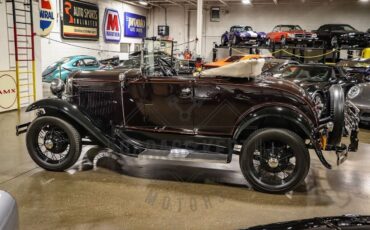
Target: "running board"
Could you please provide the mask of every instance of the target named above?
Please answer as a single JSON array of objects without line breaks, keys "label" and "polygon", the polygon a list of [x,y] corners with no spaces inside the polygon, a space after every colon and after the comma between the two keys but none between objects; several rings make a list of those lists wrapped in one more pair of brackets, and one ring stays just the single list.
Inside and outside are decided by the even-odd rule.
[{"label": "running board", "polygon": [[227,159],[228,155],[227,154],[211,153],[205,153],[195,152],[190,150],[182,149],[161,150],[147,149],[138,155],[138,159],[153,159],[160,160],[181,161],[185,161],[209,163],[227,163]]}]

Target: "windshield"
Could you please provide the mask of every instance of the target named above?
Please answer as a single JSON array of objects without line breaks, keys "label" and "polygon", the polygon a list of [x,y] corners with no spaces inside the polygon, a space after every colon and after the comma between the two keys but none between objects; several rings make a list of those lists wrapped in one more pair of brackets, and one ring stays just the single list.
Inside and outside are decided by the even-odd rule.
[{"label": "windshield", "polygon": [[281,77],[287,79],[292,79],[301,81],[314,82],[324,82],[328,81],[332,73],[332,69],[327,67],[307,66],[290,66],[283,70]]},{"label": "windshield", "polygon": [[141,58],[142,65],[141,66],[143,73],[147,76],[172,76],[177,74],[174,68],[174,59],[172,58],[173,54],[173,42],[166,40],[153,40],[149,39],[144,41],[143,52],[145,56]]},{"label": "windshield", "polygon": [[356,29],[349,25],[336,25],[332,27],[332,30],[337,31],[343,31],[347,32],[352,31],[356,31]]},{"label": "windshield", "polygon": [[281,31],[291,31],[298,30],[302,30],[302,28],[300,26],[296,25],[284,25],[282,26],[281,27]]}]

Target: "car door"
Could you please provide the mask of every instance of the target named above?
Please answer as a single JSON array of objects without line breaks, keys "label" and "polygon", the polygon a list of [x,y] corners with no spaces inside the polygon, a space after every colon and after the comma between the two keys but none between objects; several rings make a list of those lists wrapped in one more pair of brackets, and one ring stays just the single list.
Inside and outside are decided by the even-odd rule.
[{"label": "car door", "polygon": [[235,85],[244,84],[244,79],[232,81],[224,79],[204,78],[196,78],[194,85],[194,130],[196,135],[213,136],[219,136],[230,137],[238,120],[251,105],[248,94],[241,89],[235,88]]},{"label": "car door", "polygon": [[193,119],[193,111],[194,107],[193,102],[193,80],[190,78],[176,76],[166,77],[160,76],[162,77],[148,77],[145,86],[145,90],[146,92],[144,102],[146,123],[148,129],[156,130],[160,130],[163,132],[171,132],[183,134],[194,134]]},{"label": "car door", "polygon": [[145,131],[150,131],[166,133],[193,134],[193,83],[192,79],[175,76],[168,77],[160,76],[156,77],[142,77],[135,79],[128,80],[123,96],[124,104],[124,116],[126,127],[132,129],[139,129]]}]

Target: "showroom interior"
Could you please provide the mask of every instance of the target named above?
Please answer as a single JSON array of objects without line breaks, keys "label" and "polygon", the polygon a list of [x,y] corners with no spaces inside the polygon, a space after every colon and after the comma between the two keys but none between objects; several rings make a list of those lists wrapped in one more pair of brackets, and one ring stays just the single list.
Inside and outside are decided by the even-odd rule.
[{"label": "showroom interior", "polygon": [[0,131],[0,229],[272,229],[346,229],[355,226],[370,229],[370,37],[370,0],[74,0],[0,0]]}]

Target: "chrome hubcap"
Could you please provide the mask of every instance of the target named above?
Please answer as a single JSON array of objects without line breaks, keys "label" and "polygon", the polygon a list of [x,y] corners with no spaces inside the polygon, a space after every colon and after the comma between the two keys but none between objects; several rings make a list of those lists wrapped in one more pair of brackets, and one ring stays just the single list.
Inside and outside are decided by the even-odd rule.
[{"label": "chrome hubcap", "polygon": [[52,149],[54,145],[52,141],[50,140],[46,140],[45,142],[45,146],[48,150]]},{"label": "chrome hubcap", "polygon": [[268,161],[268,165],[272,168],[277,168],[279,164],[279,160],[276,158],[270,158]]}]

